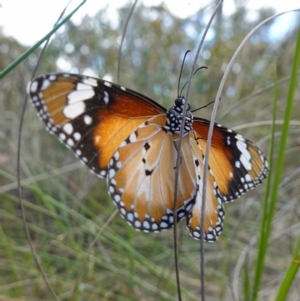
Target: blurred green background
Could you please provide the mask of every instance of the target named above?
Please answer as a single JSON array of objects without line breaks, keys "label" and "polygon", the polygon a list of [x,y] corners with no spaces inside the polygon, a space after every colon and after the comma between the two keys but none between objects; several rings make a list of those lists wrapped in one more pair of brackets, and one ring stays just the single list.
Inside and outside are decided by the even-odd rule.
[{"label": "blurred green background", "polygon": [[[172,231],[155,234],[146,234],[135,231],[117,214],[111,219],[115,208],[107,192],[106,183],[91,174],[57,139],[46,132],[44,125],[36,116],[35,110],[28,104],[22,132],[21,177],[24,181],[23,195],[29,229],[41,264],[53,288],[60,300],[176,300],[177,296],[174,268]],[[273,34],[272,27],[279,17],[258,29],[244,46],[227,78],[216,120],[229,128],[235,128],[268,154],[270,140],[274,98],[277,98],[274,154],[272,160],[276,163],[295,47],[297,24],[285,24],[284,33]],[[34,261],[23,227],[16,183],[17,142],[19,131],[20,116],[26,93],[26,87],[41,52],[40,48],[0,80],[0,300],[51,300],[51,296]],[[181,85],[187,80],[194,54],[214,7],[204,8],[185,20],[171,14],[164,5],[149,8],[139,4],[131,16],[121,58],[121,84],[148,96],[168,109],[176,97],[179,73],[183,55],[187,49],[193,50],[185,63]],[[206,300],[250,300],[255,268],[264,186],[262,185],[231,204],[225,205],[226,215],[223,232],[215,244],[205,244],[205,266]],[[40,63],[38,74],[61,71],[86,74],[117,81],[118,52],[123,29],[130,7],[126,6],[118,10],[118,22],[109,22],[105,8],[92,17],[85,17],[79,26],[69,22],[55,34]],[[296,91],[279,191],[258,300],[274,300],[280,283],[299,246],[300,222],[300,158],[299,154],[300,146],[300,90]],[[211,27],[197,66],[207,66],[209,70],[200,70],[194,77],[189,101],[193,110],[214,100],[226,66],[244,37],[261,21],[275,13],[270,9],[261,9],[253,20],[246,18],[247,11],[241,6],[237,6],[236,12],[227,18],[220,12]],[[199,242],[191,238],[185,228],[185,221],[179,224],[179,263],[183,300],[200,300],[200,271]],[[0,27],[0,71],[27,50],[18,41],[4,35]],[[299,274],[290,289],[287,300],[300,300]],[[199,111],[194,115],[209,119],[212,106]],[[90,246],[97,236],[96,245]]]}]

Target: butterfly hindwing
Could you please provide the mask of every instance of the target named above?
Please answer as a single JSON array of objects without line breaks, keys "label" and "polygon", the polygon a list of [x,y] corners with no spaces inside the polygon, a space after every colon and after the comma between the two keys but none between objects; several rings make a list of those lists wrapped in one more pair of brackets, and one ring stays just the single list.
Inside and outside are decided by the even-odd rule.
[{"label": "butterfly hindwing", "polygon": [[204,218],[203,224],[204,240],[208,242],[212,242],[216,240],[218,235],[222,232],[223,226],[222,226],[225,215],[222,198],[222,194],[221,194],[214,176],[211,169],[208,168],[206,183],[205,195],[204,214],[202,215],[203,191],[204,181],[204,164],[205,160],[204,151],[202,150],[198,140],[197,140],[194,132],[189,133],[189,145],[182,146],[182,152],[188,152],[188,148],[191,153],[192,159],[194,164],[197,182],[197,192],[194,205],[187,218],[187,227],[194,238],[201,239],[202,216]]},{"label": "butterfly hindwing", "polygon": [[[108,180],[109,191],[113,199],[123,218],[136,229],[148,232],[156,232],[168,229],[174,225],[174,194],[175,172],[177,153],[176,145],[173,134],[162,129],[166,122],[166,115],[161,115],[152,118],[143,124],[133,133],[126,140],[116,152],[110,162]],[[194,199],[196,194],[196,187],[195,172],[193,162],[190,156],[186,158],[183,154],[179,175],[177,201],[177,220],[180,221],[189,213],[194,203]]]}]

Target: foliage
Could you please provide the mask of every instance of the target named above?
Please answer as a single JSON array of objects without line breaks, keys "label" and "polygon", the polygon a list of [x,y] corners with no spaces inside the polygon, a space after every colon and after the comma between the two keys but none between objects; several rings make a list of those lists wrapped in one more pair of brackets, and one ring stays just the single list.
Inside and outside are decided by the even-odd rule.
[{"label": "foliage", "polygon": [[[44,130],[44,126],[31,108],[27,111],[22,137],[22,178],[29,182],[24,185],[24,200],[29,227],[39,258],[54,289],[61,300],[174,300],[176,294],[171,231],[158,234],[144,234],[132,230],[118,215],[106,224],[114,210],[105,185],[77,163],[72,154]],[[292,28],[280,38],[270,35],[272,23],[268,23],[253,35],[239,56],[226,83],[217,120],[229,127],[240,126],[241,132],[261,146],[267,154],[271,133],[272,109],[274,96],[273,89],[277,86],[276,120],[283,120],[295,45],[296,30]],[[23,228],[16,191],[16,147],[20,114],[24,98],[26,84],[30,79],[41,50],[37,50],[1,80],[0,101],[0,190],[1,196],[0,275],[0,293],[16,299],[26,296],[27,300],[50,300],[50,295],[33,260]],[[121,83],[154,99],[166,107],[170,106],[177,93],[178,76],[183,55],[187,49],[195,50],[211,11],[207,8],[188,19],[180,19],[170,14],[164,6],[146,7],[139,4],[131,18],[121,60]],[[226,207],[225,230],[216,244],[206,244],[206,300],[249,300],[255,271],[257,239],[262,208],[263,190],[262,186]],[[39,73],[68,72],[92,74],[99,77],[110,76],[112,81],[116,81],[118,54],[122,31],[129,8],[119,9],[117,20],[109,20],[107,10],[99,11],[95,18],[85,17],[79,26],[70,21],[55,36],[42,59]],[[265,261],[265,267],[258,297],[259,300],[274,300],[281,280],[296,255],[293,251],[295,241],[299,241],[299,165],[299,87],[295,91],[294,104],[287,141],[286,155],[281,176],[273,222],[273,228]],[[241,41],[253,27],[272,13],[268,10],[260,11],[255,21],[248,21],[245,10],[240,8],[233,16],[220,18],[214,23],[199,59],[199,66],[206,65],[208,70],[199,70],[194,77],[190,99],[192,108],[197,108],[213,100],[226,65]],[[199,243],[188,236],[183,222],[180,226],[180,272],[184,300],[199,300]],[[27,50],[16,41],[0,32],[1,70]],[[273,160],[276,164],[282,126],[278,123],[275,127]],[[294,283],[300,280],[297,276],[289,290],[289,300],[299,300],[300,290]],[[181,87],[185,84],[191,66],[192,56],[185,65]],[[209,119],[210,107],[196,113]],[[90,252],[89,247],[99,231],[103,231]],[[256,126],[249,124],[256,121]]]}]

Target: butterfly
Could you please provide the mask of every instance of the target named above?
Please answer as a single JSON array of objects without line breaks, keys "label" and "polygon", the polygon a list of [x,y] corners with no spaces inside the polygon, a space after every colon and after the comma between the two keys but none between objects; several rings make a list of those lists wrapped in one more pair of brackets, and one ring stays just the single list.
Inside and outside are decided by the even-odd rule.
[{"label": "butterfly", "polygon": [[[60,73],[45,75],[35,79],[28,84],[27,91],[40,118],[44,121],[49,132],[56,135],[61,142],[74,151],[75,155],[96,175],[107,180],[108,191],[121,216],[136,229],[146,232],[157,232],[171,228],[174,224],[174,187],[179,138],[181,126],[184,127],[180,153],[180,162],[178,174],[177,207],[175,211],[179,222],[185,218],[191,235],[197,239],[201,239],[202,197],[206,146],[210,121],[205,119],[194,117],[189,110],[183,122],[183,109],[186,101],[183,96],[178,96],[169,111],[144,95],[116,84],[84,75]],[[207,177],[204,219],[204,241],[213,242],[222,231],[224,216],[224,203],[232,201],[259,184],[266,178],[268,171],[268,162],[260,149],[241,135],[219,124],[215,124],[211,144]]]}]

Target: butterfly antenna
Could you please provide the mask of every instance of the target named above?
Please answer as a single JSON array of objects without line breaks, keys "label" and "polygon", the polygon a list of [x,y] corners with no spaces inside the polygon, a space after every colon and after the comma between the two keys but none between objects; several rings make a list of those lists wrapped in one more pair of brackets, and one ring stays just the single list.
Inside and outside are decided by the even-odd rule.
[{"label": "butterfly antenna", "polygon": [[[209,69],[205,66],[201,66],[203,67],[199,67],[193,74],[193,76],[201,69]],[[179,95],[182,95],[182,92],[185,87],[186,86],[188,82],[186,82],[182,88]]]},{"label": "butterfly antenna", "polygon": [[186,82],[182,88],[180,92],[180,95],[182,95],[182,92],[183,90],[186,86],[188,82]]},{"label": "butterfly antenna", "polygon": [[[185,60],[188,53],[192,51],[191,50],[187,50],[184,56],[182,63],[179,77],[178,86],[178,96],[179,98],[181,94],[179,94],[180,84],[182,73]],[[186,85],[185,83],[184,87]],[[182,90],[181,91],[182,93]]]},{"label": "butterfly antenna", "polygon": [[208,67],[204,66],[199,67],[198,70],[197,68],[193,74],[194,76],[199,70],[204,69],[208,69]]},{"label": "butterfly antenna", "polygon": [[213,102],[210,102],[207,104],[201,107],[191,111],[192,113],[207,107],[215,102],[216,101],[211,101]]}]

